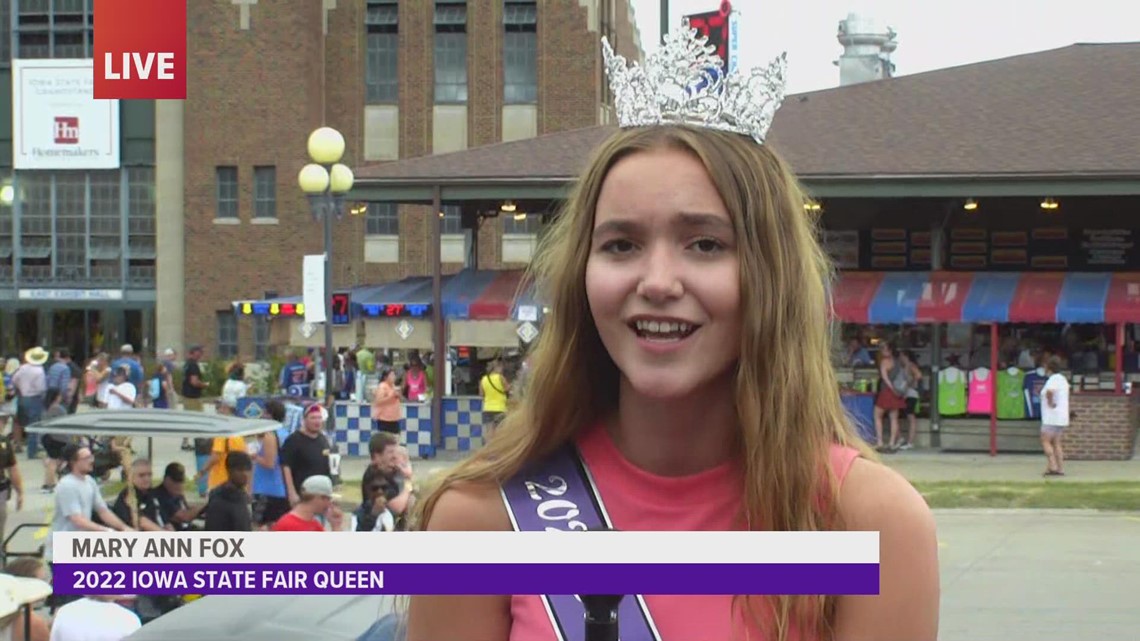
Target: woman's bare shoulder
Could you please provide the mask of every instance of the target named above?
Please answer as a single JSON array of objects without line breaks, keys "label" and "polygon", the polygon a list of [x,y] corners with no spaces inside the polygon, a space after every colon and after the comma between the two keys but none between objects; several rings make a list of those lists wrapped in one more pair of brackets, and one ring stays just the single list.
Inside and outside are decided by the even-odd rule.
[{"label": "woman's bare shoulder", "polygon": [[840,491],[839,509],[849,530],[878,532],[880,539],[880,590],[878,596],[852,596],[840,598],[836,618],[837,638],[860,641],[935,641],[938,629],[940,590],[937,535],[934,517],[921,494],[900,474],[886,465],[861,458],[854,462]]},{"label": "woman's bare shoulder", "polygon": [[[440,595],[413,597],[409,603],[407,641],[507,641],[511,632],[511,597],[498,595],[481,596]],[[448,487],[438,496],[429,521],[424,529],[431,531],[508,531],[512,529],[496,483],[461,482]]]},{"label": "woman's bare shoulder", "polygon": [[458,482],[443,490],[437,500],[425,529],[432,531],[508,531],[513,530],[501,496],[499,485],[493,482],[464,481]]},{"label": "woman's bare shoulder", "polygon": [[901,526],[919,529],[934,528],[933,515],[924,498],[909,481],[896,471],[883,463],[860,457],[855,459],[843,481],[839,496],[839,509],[850,530],[878,530],[885,526]]}]

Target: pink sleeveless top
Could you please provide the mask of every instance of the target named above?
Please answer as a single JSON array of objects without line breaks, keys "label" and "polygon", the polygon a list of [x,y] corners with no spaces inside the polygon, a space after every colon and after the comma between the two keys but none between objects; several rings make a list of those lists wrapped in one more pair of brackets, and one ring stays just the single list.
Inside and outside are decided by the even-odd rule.
[{"label": "pink sleeveless top", "polygon": [[[599,425],[585,431],[577,440],[584,460],[594,477],[599,493],[616,529],[631,531],[724,531],[743,530],[743,525],[737,517],[743,498],[742,472],[738,464],[728,463],[700,473],[681,477],[661,477],[637,468],[622,456],[603,427]],[[745,624],[740,607],[735,610],[737,621],[733,622],[732,595],[699,596],[649,595],[644,598],[663,641],[687,641],[701,639],[729,641]],[[557,641],[554,630],[540,596],[512,596],[511,610],[512,618],[510,641]],[[832,446],[831,464],[842,482],[858,454],[856,449]],[[750,641],[764,641],[754,624],[748,623],[746,627]]]},{"label": "pink sleeveless top", "polygon": [[986,368],[979,368],[972,371],[970,376],[967,412],[971,414],[988,414],[992,412],[995,389],[994,388],[994,377],[992,371]]}]

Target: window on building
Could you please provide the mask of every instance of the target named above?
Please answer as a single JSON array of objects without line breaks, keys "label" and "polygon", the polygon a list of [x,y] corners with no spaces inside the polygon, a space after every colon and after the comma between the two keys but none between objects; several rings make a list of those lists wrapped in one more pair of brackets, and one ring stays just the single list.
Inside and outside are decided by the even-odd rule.
[{"label": "window on building", "polygon": [[441,221],[441,235],[454,235],[463,233],[461,211],[461,207],[457,205],[443,205],[443,211],[444,215]]},{"label": "window on building", "polygon": [[11,2],[0,2],[0,67],[6,67],[10,65],[11,57],[12,34],[11,23]]},{"label": "window on building", "polygon": [[264,316],[253,316],[254,359],[258,361],[267,361],[269,358],[270,334],[270,328],[269,319]]},{"label": "window on building", "polygon": [[[6,205],[0,202],[0,283],[11,283],[14,276],[14,252],[15,240],[13,219],[11,205]],[[0,170],[0,185],[9,185],[13,175],[10,170]]]},{"label": "window on building", "polygon": [[128,287],[143,288],[154,288],[156,281],[156,232],[155,171],[153,167],[128,167],[128,268],[127,281]]},{"label": "window on building", "polygon": [[[88,0],[22,0],[17,4],[18,10],[16,16],[14,50],[9,50],[9,56],[23,58],[90,58],[93,54],[93,3]],[[1,18],[11,10],[6,6],[0,13]],[[2,4],[11,6],[11,0],[5,0]],[[4,22],[5,30],[10,22]]]},{"label": "window on building", "polygon": [[542,214],[530,213],[520,220],[515,217],[515,215],[505,214],[504,225],[504,234],[533,235],[537,235],[541,229],[543,224],[543,218]]},{"label": "window on building", "polygon": [[233,166],[218,166],[216,170],[216,218],[238,218],[238,168]]},{"label": "window on building", "polygon": [[53,236],[52,205],[52,174],[48,172],[25,172],[19,175],[19,187],[22,197],[21,206],[19,250],[20,254],[19,277],[21,282],[36,285],[46,285],[54,281],[52,270]]},{"label": "window on building", "polygon": [[236,356],[238,352],[238,332],[237,317],[233,311],[221,311],[217,313],[217,353],[220,358],[232,358]]},{"label": "window on building", "polygon": [[434,44],[434,101],[439,104],[465,104],[468,98],[467,49],[467,7],[465,2],[455,1],[437,1],[435,5],[434,20],[435,29]]},{"label": "window on building", "polygon": [[535,0],[504,0],[504,39],[503,43],[504,77],[504,104],[528,104],[537,102],[537,9]]},{"label": "window on building", "polygon": [[67,284],[81,286],[86,284],[88,275],[87,250],[87,176],[85,172],[77,171],[62,171],[54,174],[54,256],[55,280],[61,285]]},{"label": "window on building", "polygon": [[399,79],[398,72],[398,11],[397,0],[368,0],[366,14],[366,62],[365,67],[366,103],[371,104],[397,103]]},{"label": "window on building", "polygon": [[367,204],[366,221],[366,235],[376,235],[395,236],[399,234],[399,219],[398,206],[393,203],[383,203],[371,202]]},{"label": "window on building", "polygon": [[[600,35],[608,39],[609,44],[617,51],[618,46],[617,35],[615,27],[616,14],[614,0],[599,0],[598,5]],[[603,72],[600,76],[600,91],[603,105],[613,105],[613,96],[609,84],[608,77]]]},{"label": "window on building", "polygon": [[[89,251],[91,280],[94,284],[111,287],[121,286],[123,265],[122,250],[123,221],[121,203],[122,196],[121,173],[115,170],[91,171],[89,178],[90,202],[90,228]],[[129,221],[137,221],[141,211],[131,207]],[[128,191],[127,197],[132,198],[132,191]],[[153,230],[153,215],[150,224]],[[153,192],[151,200],[153,210]],[[150,239],[153,244],[153,232]],[[151,174],[153,181],[153,168]]]},{"label": "window on building", "polygon": [[254,168],[254,187],[255,201],[254,218],[276,219],[277,215],[276,208],[276,166],[261,166]]}]

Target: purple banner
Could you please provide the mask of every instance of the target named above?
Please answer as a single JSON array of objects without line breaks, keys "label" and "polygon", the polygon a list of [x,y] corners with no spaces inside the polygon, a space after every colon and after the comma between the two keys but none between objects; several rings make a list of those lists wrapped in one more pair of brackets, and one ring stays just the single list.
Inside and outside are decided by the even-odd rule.
[{"label": "purple banner", "polygon": [[[502,493],[516,531],[580,531],[608,529],[612,526],[602,509],[601,498],[596,491],[575,448],[567,445],[535,467],[520,474],[502,484]],[[543,598],[564,641],[585,641],[583,627],[566,623],[581,621],[585,615],[584,606],[573,593],[561,594],[547,592]],[[621,600],[618,609],[620,636],[623,641],[661,641],[641,600],[632,597]]]},{"label": "purple banner", "polygon": [[750,595],[779,594],[874,595],[879,592],[879,568],[878,564],[539,564],[130,564],[60,563],[53,566],[53,586],[56,594],[132,594],[283,595],[356,594],[432,595],[613,594]]}]

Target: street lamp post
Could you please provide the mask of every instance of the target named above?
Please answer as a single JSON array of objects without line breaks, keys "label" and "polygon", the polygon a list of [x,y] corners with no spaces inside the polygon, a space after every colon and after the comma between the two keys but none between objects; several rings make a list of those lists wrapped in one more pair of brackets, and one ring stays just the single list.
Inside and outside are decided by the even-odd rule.
[{"label": "street lamp post", "polygon": [[299,186],[308,198],[313,216],[323,222],[324,270],[323,274],[325,314],[324,331],[325,347],[324,368],[325,372],[324,403],[327,409],[326,430],[331,434],[334,428],[334,415],[331,388],[334,376],[333,362],[332,291],[331,265],[333,218],[340,219],[343,215],[345,195],[352,187],[354,178],[352,170],[340,162],[345,150],[345,140],[341,133],[330,127],[321,127],[311,133],[308,139],[308,153],[312,161],[300,170],[298,178]]}]

